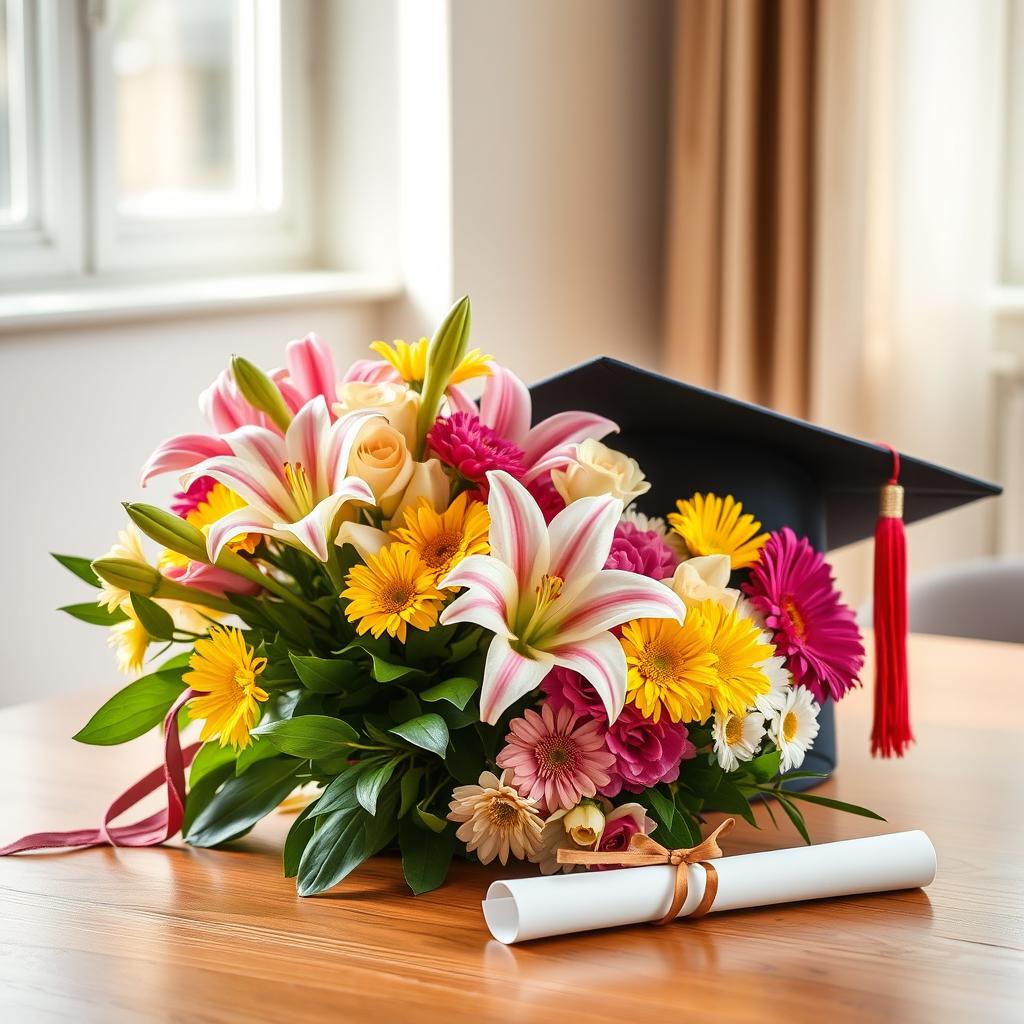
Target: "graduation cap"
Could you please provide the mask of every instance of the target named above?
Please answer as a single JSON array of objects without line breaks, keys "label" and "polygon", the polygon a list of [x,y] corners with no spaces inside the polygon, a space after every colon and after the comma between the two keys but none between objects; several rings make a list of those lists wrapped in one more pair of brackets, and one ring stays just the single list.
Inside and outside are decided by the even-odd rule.
[{"label": "graduation cap", "polygon": [[[650,515],[673,510],[675,501],[701,491],[732,495],[770,531],[787,526],[822,553],[876,535],[875,609],[876,682],[873,752],[900,754],[912,737],[907,716],[905,641],[906,627],[905,551],[902,526],[1001,492],[998,486],[767,409],[694,386],[603,356],[537,383],[530,389],[537,420],[568,408],[598,413],[618,423],[621,431],[610,443],[639,461],[652,486],[637,504]],[[821,729],[808,761],[815,770],[829,771],[836,765],[832,702],[826,702],[819,720]]]}]

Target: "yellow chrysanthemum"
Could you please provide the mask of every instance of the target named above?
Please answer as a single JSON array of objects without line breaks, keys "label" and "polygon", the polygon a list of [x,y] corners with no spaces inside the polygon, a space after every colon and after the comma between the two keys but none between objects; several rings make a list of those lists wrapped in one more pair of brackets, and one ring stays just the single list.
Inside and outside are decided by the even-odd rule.
[{"label": "yellow chrysanthemum", "polygon": [[417,506],[406,510],[403,527],[391,530],[391,536],[397,541],[412,548],[434,576],[435,582],[441,579],[466,556],[476,554],[487,554],[489,550],[488,537],[490,520],[487,507],[483,502],[472,500],[465,491],[456,498],[445,512],[437,513],[426,498],[421,498]]},{"label": "yellow chrysanthemum", "polygon": [[658,722],[664,712],[672,722],[706,721],[711,711],[711,695],[719,679],[715,670],[715,657],[710,651],[701,623],[688,612],[682,627],[671,619],[639,619],[624,625],[620,642],[627,660],[627,697],[645,717]]},{"label": "yellow chrysanthemum", "polygon": [[115,650],[120,671],[127,675],[135,675],[141,670],[150,641],[149,635],[136,616],[129,602],[121,606],[128,618],[111,626],[108,636],[108,645]]},{"label": "yellow chrysanthemum", "polygon": [[[211,526],[228,514],[246,506],[245,500],[218,481],[210,490],[205,498],[185,516],[186,521],[206,536]],[[242,534],[228,542],[228,548],[233,551],[252,554],[260,540],[259,534]],[[162,570],[175,567],[185,568],[189,561],[187,557],[171,550],[164,550],[158,561],[158,567]]]},{"label": "yellow chrysanthemum", "polygon": [[708,649],[715,655],[717,684],[711,694],[711,701],[717,715],[724,717],[729,714],[742,715],[755,705],[755,697],[768,693],[771,688],[769,678],[759,666],[774,655],[774,649],[756,623],[712,600],[705,600],[687,612],[687,621],[693,620],[704,635]]},{"label": "yellow chrysanthemum", "polygon": [[369,631],[377,639],[385,632],[405,643],[408,624],[425,631],[436,623],[445,595],[436,588],[434,574],[411,547],[397,542],[382,548],[378,554],[367,556],[365,564],[353,567],[346,579],[347,587],[340,596],[349,600],[346,610],[347,620],[358,623],[357,632],[361,635]]},{"label": "yellow chrysanthemum", "polygon": [[768,539],[768,533],[757,534],[762,524],[751,515],[742,513],[743,506],[729,494],[723,498],[711,493],[704,495],[696,492],[690,500],[677,500],[677,512],[668,514],[668,522],[685,543],[691,555],[698,556],[727,553],[730,557],[733,570],[752,566],[758,562],[760,549]]},{"label": "yellow chrysanthemum", "polygon": [[[140,533],[133,523],[129,523],[125,530],[119,531],[118,540],[102,557],[103,559],[114,558],[126,559],[149,564],[142,546]],[[108,612],[112,612],[130,600],[130,593],[101,579],[101,585],[97,598],[97,603],[105,607]],[[110,644],[115,647],[113,635]]]},{"label": "yellow chrysanthemum", "polygon": [[[401,340],[395,340],[392,346],[382,341],[375,341],[369,347],[390,364],[404,381],[411,385],[421,385],[424,379],[426,370],[426,359],[429,342],[425,337],[411,344]],[[481,353],[480,348],[475,348],[466,353],[449,380],[449,386],[456,385],[477,377],[491,376],[489,364],[493,356]]]},{"label": "yellow chrysanthemum", "polygon": [[258,703],[268,700],[268,694],[255,682],[267,665],[266,658],[254,657],[254,649],[247,645],[240,630],[234,628],[214,627],[206,639],[197,640],[190,661],[191,670],[183,675],[182,680],[201,695],[189,702],[189,714],[191,719],[205,719],[200,738],[205,741],[219,735],[220,747],[232,745],[236,751],[246,748],[252,741],[250,733],[259,716]]}]

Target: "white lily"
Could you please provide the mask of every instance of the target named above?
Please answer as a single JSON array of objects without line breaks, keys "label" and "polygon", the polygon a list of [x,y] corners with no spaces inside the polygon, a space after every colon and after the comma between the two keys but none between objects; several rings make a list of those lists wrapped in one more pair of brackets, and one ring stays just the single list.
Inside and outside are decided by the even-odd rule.
[{"label": "white lily", "polygon": [[224,546],[237,535],[248,533],[264,534],[305,549],[321,561],[327,562],[341,506],[355,500],[373,505],[375,498],[365,481],[346,475],[350,452],[360,427],[377,413],[368,410],[350,413],[332,423],[325,399],[319,395],[305,404],[288,426],[284,437],[258,426],[244,426],[221,437],[231,454],[217,455],[199,464],[181,478],[185,488],[197,477],[210,476],[242,497],[248,504],[211,525],[207,539],[209,557],[214,563]]},{"label": "white lily", "polygon": [[505,471],[489,472],[490,555],[467,556],[446,576],[439,586],[467,588],[440,616],[441,623],[472,622],[495,633],[488,649],[481,695],[481,719],[492,725],[515,700],[537,687],[549,670],[556,665],[577,671],[593,685],[613,722],[617,718],[625,700],[627,669],[624,652],[610,629],[634,618],[672,618],[682,623],[686,607],[667,586],[633,572],[604,569],[623,502],[608,496],[580,498],[546,524],[541,511],[528,491]]}]

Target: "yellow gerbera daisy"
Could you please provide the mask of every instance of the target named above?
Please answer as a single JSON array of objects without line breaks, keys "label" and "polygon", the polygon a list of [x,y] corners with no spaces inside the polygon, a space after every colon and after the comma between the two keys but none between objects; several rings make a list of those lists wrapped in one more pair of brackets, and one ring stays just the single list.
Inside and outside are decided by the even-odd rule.
[{"label": "yellow gerbera daisy", "polygon": [[120,671],[127,675],[135,675],[141,670],[150,641],[149,635],[136,616],[130,603],[126,601],[121,607],[128,619],[112,625],[108,635],[108,645],[115,650]]},{"label": "yellow gerbera daisy", "polygon": [[711,711],[711,694],[718,681],[715,669],[715,657],[710,651],[701,623],[688,613],[682,626],[669,619],[639,619],[624,625],[620,641],[627,660],[627,697],[645,717],[658,722],[664,712],[672,722],[706,721]]},{"label": "yellow gerbera daisy", "polygon": [[[401,340],[394,340],[393,347],[382,341],[374,341],[369,348],[388,362],[405,382],[412,385],[421,385],[424,379],[426,370],[426,356],[429,343],[427,338],[422,338],[411,344]],[[474,348],[465,355],[449,380],[449,386],[456,385],[477,377],[489,376],[491,372],[489,364],[493,356],[481,353],[480,348]]]},{"label": "yellow gerbera daisy", "polygon": [[774,647],[766,641],[764,633],[754,622],[712,600],[704,600],[696,607],[687,611],[687,621],[694,620],[695,626],[701,630],[708,648],[716,657],[717,684],[711,694],[711,702],[717,715],[724,717],[729,714],[742,715],[755,705],[755,697],[768,693],[771,688],[769,678],[759,666],[774,655]]},{"label": "yellow gerbera daisy", "polygon": [[727,553],[731,558],[731,565],[734,570],[751,566],[758,562],[760,549],[768,539],[768,533],[757,534],[762,524],[749,514],[742,514],[742,504],[729,495],[723,498],[711,493],[704,495],[696,492],[691,499],[676,501],[678,512],[668,514],[668,520],[673,529],[684,541],[691,555],[698,556]]},{"label": "yellow gerbera daisy", "polygon": [[369,631],[376,639],[386,632],[404,644],[408,625],[425,631],[435,624],[446,596],[435,586],[435,575],[412,548],[401,542],[384,547],[375,555],[367,556],[365,564],[353,567],[346,579],[347,587],[340,596],[349,600],[346,610],[347,620],[358,623],[357,632],[361,635]]},{"label": "yellow gerbera daisy", "polygon": [[236,628],[214,627],[206,639],[197,640],[190,661],[191,670],[183,675],[182,680],[201,695],[189,702],[189,714],[191,719],[205,719],[200,738],[205,741],[219,735],[220,747],[232,745],[237,751],[248,747],[252,741],[250,733],[259,716],[258,704],[268,699],[268,694],[255,682],[267,665],[266,658],[254,657],[254,649],[246,644],[242,632]]},{"label": "yellow gerbera daisy", "polygon": [[[228,514],[246,506],[245,501],[235,492],[218,482],[210,490],[204,499],[193,509],[186,513],[185,520],[206,536],[211,526]],[[228,542],[228,548],[232,551],[252,554],[260,541],[259,534],[241,534]],[[174,551],[164,550],[158,561],[158,566],[161,570],[174,567],[187,568],[188,558]]]},{"label": "yellow gerbera daisy", "polygon": [[456,498],[445,512],[439,513],[434,510],[427,498],[421,498],[417,506],[406,510],[403,527],[391,530],[391,536],[414,551],[433,574],[436,583],[467,555],[487,554],[489,550],[488,537],[490,521],[487,506],[482,502],[470,499],[465,491]]}]

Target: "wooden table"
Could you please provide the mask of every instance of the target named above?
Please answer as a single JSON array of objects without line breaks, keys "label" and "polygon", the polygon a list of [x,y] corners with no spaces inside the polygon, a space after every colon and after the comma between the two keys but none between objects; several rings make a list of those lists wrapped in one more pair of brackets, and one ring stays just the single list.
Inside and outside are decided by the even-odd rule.
[{"label": "wooden table", "polygon": [[[926,829],[938,849],[939,873],[930,889],[713,915],[699,923],[635,927],[506,948],[488,938],[479,905],[487,884],[502,872],[459,865],[446,888],[418,899],[406,895],[397,858],[381,856],[325,897],[301,901],[280,871],[279,847],[289,819],[277,813],[232,850],[97,850],[13,857],[0,861],[0,1021],[50,1020],[330,1021],[638,1021],[881,1021],[1024,1020],[1024,854],[1021,698],[1024,693],[1024,647],[916,636],[911,645],[918,744],[902,763],[876,762],[867,757],[870,693],[853,694],[840,708],[840,773],[821,792],[870,806],[890,819],[883,824],[811,808],[807,818],[816,842],[912,828]],[[122,748],[87,748],[67,740],[103,697],[92,692],[74,699],[23,705],[0,712],[0,843],[30,830],[92,825],[119,784],[158,763],[158,738],[149,736]],[[728,838],[726,854],[799,844],[794,832],[755,831],[742,823]]]}]

